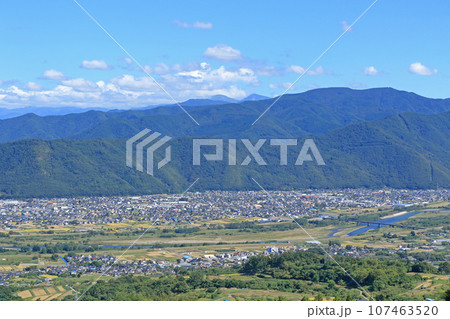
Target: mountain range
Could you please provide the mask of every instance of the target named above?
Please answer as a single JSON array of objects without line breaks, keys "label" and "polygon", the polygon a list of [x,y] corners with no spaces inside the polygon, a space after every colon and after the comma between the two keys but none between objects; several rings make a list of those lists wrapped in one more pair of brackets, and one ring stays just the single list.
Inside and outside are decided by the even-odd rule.
[{"label": "mountain range", "polygon": [[[450,99],[429,99],[412,93],[386,88],[363,90],[353,90],[345,88],[328,88],[283,96],[254,126],[255,119],[272,103],[272,99],[221,104],[185,106],[201,126],[196,125],[176,104],[151,109],[110,112],[90,111],[85,113],[42,117],[31,114],[0,121],[0,189],[0,197],[31,197],[115,195],[181,192],[197,178],[196,190],[253,190],[258,189],[252,178],[258,181],[264,188],[286,190],[308,188],[368,187],[419,188],[450,187]],[[199,166],[192,166],[192,137],[247,138],[254,142],[261,138],[299,138],[298,146],[290,148],[288,166],[279,166],[279,149],[265,145],[260,152],[269,165],[259,166],[252,161],[248,166],[239,165],[249,153],[238,140],[238,165],[228,166],[226,161],[204,162]],[[145,127],[171,136],[172,161],[151,176],[125,166],[125,141]],[[326,164],[322,167],[313,162],[305,162],[302,166],[293,165],[305,138],[313,138]],[[164,155],[156,153],[156,160]]]},{"label": "mountain range", "polygon": [[196,120],[201,125],[197,125],[176,105],[162,106],[146,110],[134,110],[114,112],[89,111],[84,113],[41,117],[34,114],[27,114],[16,118],[0,120],[0,142],[31,138],[48,139],[66,138],[73,139],[112,138],[129,138],[145,127],[174,137],[189,136],[207,136],[244,138],[287,137],[299,137],[309,135],[319,135],[352,123],[381,119],[387,116],[404,112],[412,112],[424,114],[436,114],[450,110],[450,99],[430,99],[411,93],[385,88],[362,90],[354,90],[346,88],[327,88],[314,90],[299,94],[284,95],[255,125],[251,125],[264,110],[268,108],[275,100],[271,99],[214,105],[185,105],[184,107]]},{"label": "mountain range", "polygon": [[[66,106],[62,107],[39,107],[27,106],[29,107],[13,108],[4,108],[0,107],[0,119],[7,119],[31,113],[40,116],[63,115],[75,113],[82,113],[93,110],[107,112],[120,112],[120,110],[97,107],[86,107],[88,108]],[[206,99],[192,99],[179,103],[184,106],[217,105],[227,103],[235,103],[247,101],[254,101],[268,99],[270,98],[268,97],[256,94],[250,94],[250,95],[240,100],[233,99],[223,95],[216,95]],[[151,109],[162,105],[153,105],[140,108],[134,108],[137,110]]]}]

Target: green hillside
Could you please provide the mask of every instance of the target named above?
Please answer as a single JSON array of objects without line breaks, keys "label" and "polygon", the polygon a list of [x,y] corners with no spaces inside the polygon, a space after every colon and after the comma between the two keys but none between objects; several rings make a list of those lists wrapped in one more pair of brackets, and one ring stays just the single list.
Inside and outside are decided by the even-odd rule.
[{"label": "green hillside", "polygon": [[90,111],[85,113],[42,117],[33,114],[29,114],[10,119],[0,120],[0,142],[5,142],[30,138],[50,139],[67,138],[74,139],[115,138],[126,139],[144,128],[149,127],[155,130],[174,137],[189,136],[209,136],[243,138],[279,137],[294,137],[323,134],[352,123],[381,119],[387,116],[407,112],[426,114],[434,114],[450,111],[450,99],[429,99],[412,93],[385,88],[362,90],[354,90],[346,88],[328,88],[314,90],[298,94],[284,95],[255,125],[251,125],[265,109],[271,105],[274,99],[217,105],[204,105],[205,101],[187,103],[185,107],[201,125],[197,126],[178,106],[163,106],[153,109],[110,112]]},{"label": "green hillside", "polygon": [[[0,193],[2,197],[19,197],[141,194],[183,191],[195,178],[200,178],[195,190],[240,190],[259,189],[251,179],[254,178],[268,189],[334,188],[353,187],[435,188],[437,184],[443,187],[450,187],[450,158],[447,153],[450,148],[450,112],[437,115],[422,115],[410,113],[391,116],[381,120],[352,124],[344,128],[338,129],[321,136],[313,137],[325,161],[325,167],[312,162],[305,162],[301,167],[293,164],[303,143],[290,149],[287,166],[279,166],[279,149],[266,143],[260,153],[269,165],[257,166],[253,161],[247,166],[228,166],[227,161],[215,162],[202,162],[201,166],[192,166],[192,139],[185,137],[172,139],[172,161],[161,169],[155,172],[155,178],[125,166],[125,140],[115,139],[70,140],[64,139],[47,141],[34,139],[0,144]],[[248,153],[238,142],[238,163],[242,162]],[[157,160],[162,154],[157,153]]]}]

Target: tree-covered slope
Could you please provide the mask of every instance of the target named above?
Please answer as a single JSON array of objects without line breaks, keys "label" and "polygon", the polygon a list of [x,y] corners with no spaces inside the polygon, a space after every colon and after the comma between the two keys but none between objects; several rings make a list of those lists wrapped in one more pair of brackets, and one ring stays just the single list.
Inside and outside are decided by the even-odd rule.
[{"label": "tree-covered slope", "polygon": [[354,90],[346,88],[327,88],[314,90],[298,94],[284,95],[255,125],[251,125],[259,115],[273,103],[274,99],[263,100],[217,105],[205,105],[201,103],[197,105],[192,101],[183,105],[201,125],[197,125],[177,106],[163,106],[147,110],[139,110],[104,112],[94,111],[78,114],[42,117],[32,114],[10,119],[0,120],[0,142],[4,142],[29,138],[52,139],[64,138],[79,139],[104,138],[129,138],[135,132],[148,127],[173,137],[188,136],[208,136],[244,138],[277,137],[293,137],[323,134],[346,125],[363,121],[381,119],[387,116],[407,112],[426,114],[436,114],[450,110],[450,99],[429,99],[415,94],[388,88],[361,90]]},{"label": "tree-covered slope", "polygon": [[[13,197],[140,194],[182,191],[197,178],[196,190],[239,190],[258,189],[252,178],[268,189],[334,188],[349,187],[376,187],[415,188],[450,187],[450,158],[447,153],[450,148],[450,112],[437,115],[422,115],[410,113],[395,115],[377,121],[357,123],[313,138],[326,164],[322,167],[313,162],[306,162],[300,166],[293,165],[303,143],[289,149],[287,166],[279,166],[279,148],[269,145],[268,140],[261,150],[261,155],[269,165],[257,166],[253,161],[247,166],[229,166],[227,162],[228,151],[225,145],[225,160],[216,162],[202,161],[200,166],[192,166],[192,138],[174,138],[170,143],[172,147],[172,161],[156,172],[154,177],[125,166],[125,140],[113,139],[69,140],[65,139],[48,141],[33,139],[0,144],[0,196]],[[238,140],[237,163],[241,163],[248,153]],[[156,155],[156,160],[162,158],[164,147]],[[206,154],[213,151],[205,149]]]}]

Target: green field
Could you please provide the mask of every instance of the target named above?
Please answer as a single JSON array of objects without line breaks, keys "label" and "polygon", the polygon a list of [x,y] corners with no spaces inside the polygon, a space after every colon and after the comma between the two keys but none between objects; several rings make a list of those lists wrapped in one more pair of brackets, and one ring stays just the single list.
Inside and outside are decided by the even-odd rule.
[{"label": "green field", "polygon": [[[395,250],[401,245],[409,245],[413,248],[408,254],[417,258],[431,254],[437,260],[446,260],[448,253],[447,245],[438,250],[432,251],[421,248],[430,244],[430,234],[445,237],[449,230],[448,212],[441,209],[449,207],[449,202],[428,205],[419,209],[439,208],[412,217],[401,223],[425,228],[413,232],[409,229],[384,227],[356,236],[346,236],[349,232],[360,227],[345,220],[349,218],[357,218],[363,220],[370,220],[388,217],[403,213],[393,209],[345,209],[331,211],[327,213],[337,218],[329,222],[316,218],[298,220],[303,224],[303,230],[292,222],[260,224],[253,219],[238,218],[215,220],[206,220],[190,225],[183,223],[166,222],[151,228],[131,249],[125,251],[149,224],[131,221],[114,224],[90,225],[91,232],[79,232],[76,225],[43,229],[43,225],[35,224],[19,225],[12,231],[1,231],[4,235],[0,237],[0,246],[22,247],[22,249],[0,249],[0,273],[53,266],[65,264],[58,256],[70,254],[99,254],[116,256],[127,261],[152,260],[163,260],[175,263],[187,254],[194,257],[199,257],[206,254],[241,251],[263,252],[270,246],[284,247],[288,249],[299,245],[308,248],[318,247],[313,244],[305,244],[313,238],[328,246],[329,241],[345,246],[380,248]],[[16,287],[22,287],[15,294],[26,300],[63,299],[72,293],[66,285],[75,285],[81,288],[89,284],[96,276],[84,275],[78,278],[66,277],[52,278],[34,277],[14,278],[9,282]],[[318,296],[277,291],[252,289],[237,292],[231,288],[214,294],[215,299],[242,300],[275,300],[279,299],[296,300],[305,298],[309,300]],[[446,277],[430,274],[429,277],[409,291],[401,291],[402,296],[416,299],[425,293],[438,294],[449,284]],[[255,278],[234,273],[234,277],[240,280],[251,280]],[[46,293],[39,296],[33,292],[34,287],[42,287]],[[395,258],[395,256],[369,254],[370,258]],[[336,228],[342,229],[332,237],[328,235]],[[64,293],[60,292],[55,286],[66,287]],[[102,248],[102,246],[121,246],[122,248]],[[186,299],[195,299],[192,293]]]}]

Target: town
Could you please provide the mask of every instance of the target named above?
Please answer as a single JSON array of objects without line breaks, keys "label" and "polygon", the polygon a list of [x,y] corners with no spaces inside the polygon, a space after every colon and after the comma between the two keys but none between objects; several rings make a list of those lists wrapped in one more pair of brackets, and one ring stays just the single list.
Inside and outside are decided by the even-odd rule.
[{"label": "town", "polygon": [[450,199],[450,191],[445,189],[439,190],[396,190],[392,189],[380,190],[353,189],[343,190],[272,191],[268,197],[263,191],[235,192],[224,191],[197,193],[189,193],[181,198],[174,195],[157,195],[122,197],[91,197],[18,200],[0,200],[0,230],[10,230],[20,225],[31,223],[40,223],[42,227],[56,225],[67,225],[72,222],[87,226],[76,231],[89,231],[89,225],[97,224],[118,223],[129,220],[140,221],[151,221],[156,220],[165,221],[192,222],[202,220],[224,219],[235,217],[247,217],[274,218],[291,216],[295,218],[305,215],[310,216],[318,215],[330,210],[346,207],[362,208],[375,208],[391,206],[404,207],[429,203]]},{"label": "town", "polygon": [[[53,287],[53,281],[66,283],[63,290],[70,294],[69,283],[96,277],[109,278],[120,278],[124,276],[175,276],[192,272],[219,269],[227,272],[236,271],[252,258],[259,256],[280,256],[287,253],[308,252],[351,258],[390,260],[402,260],[408,263],[424,263],[439,273],[445,272],[448,264],[448,255],[450,224],[448,226],[449,190],[344,189],[340,190],[262,191],[234,192],[223,191],[193,192],[178,196],[166,194],[141,196],[61,198],[0,201],[0,286],[18,289],[41,289],[36,287]],[[427,214],[427,218],[420,218],[421,214]]]}]

